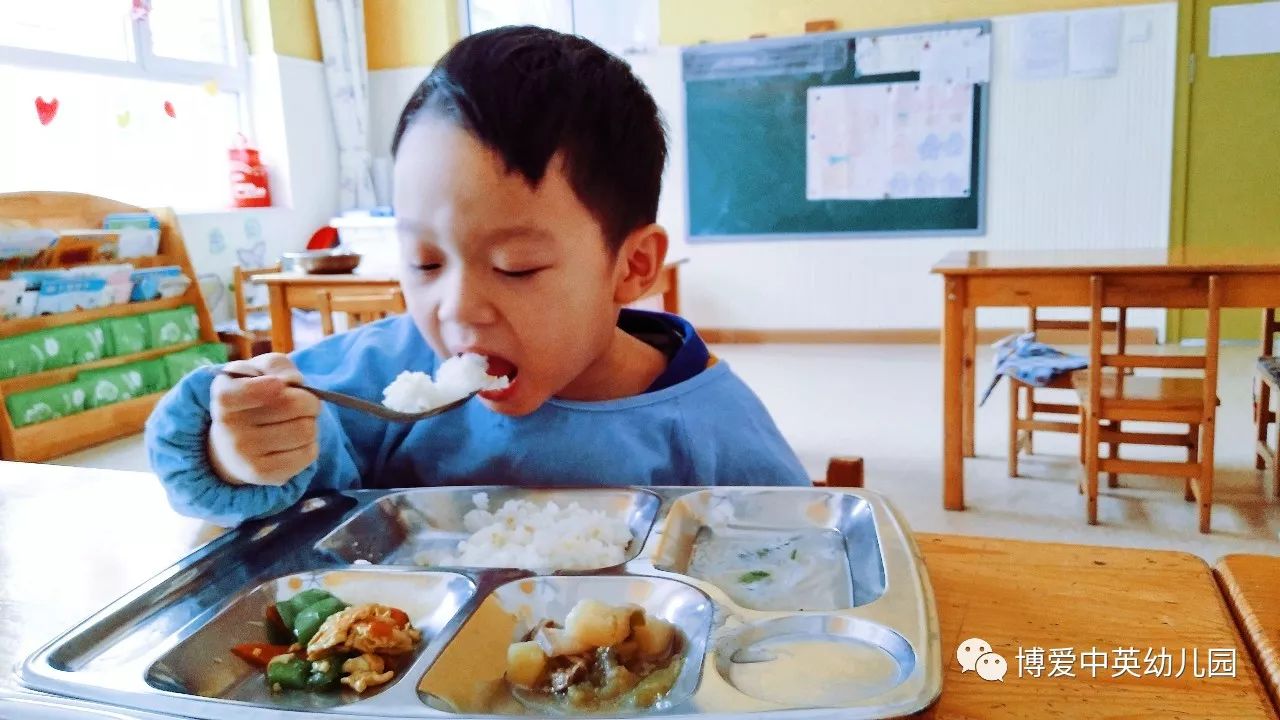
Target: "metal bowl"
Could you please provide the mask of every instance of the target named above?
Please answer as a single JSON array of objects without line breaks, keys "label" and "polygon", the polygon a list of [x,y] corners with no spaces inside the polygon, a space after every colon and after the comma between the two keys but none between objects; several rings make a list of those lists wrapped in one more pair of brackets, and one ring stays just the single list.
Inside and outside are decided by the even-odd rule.
[{"label": "metal bowl", "polygon": [[342,250],[316,250],[310,251],[283,253],[282,258],[285,265],[293,269],[311,274],[343,274],[350,273],[359,265],[362,255]]}]

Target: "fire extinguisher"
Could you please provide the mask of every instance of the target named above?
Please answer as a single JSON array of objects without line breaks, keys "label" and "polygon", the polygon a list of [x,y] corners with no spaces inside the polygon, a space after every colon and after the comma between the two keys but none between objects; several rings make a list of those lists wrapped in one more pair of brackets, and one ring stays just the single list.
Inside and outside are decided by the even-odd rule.
[{"label": "fire extinguisher", "polygon": [[258,150],[250,146],[246,137],[242,134],[238,134],[237,144],[229,149],[231,198],[233,206],[239,208],[271,206],[271,201],[266,168],[261,163]]}]

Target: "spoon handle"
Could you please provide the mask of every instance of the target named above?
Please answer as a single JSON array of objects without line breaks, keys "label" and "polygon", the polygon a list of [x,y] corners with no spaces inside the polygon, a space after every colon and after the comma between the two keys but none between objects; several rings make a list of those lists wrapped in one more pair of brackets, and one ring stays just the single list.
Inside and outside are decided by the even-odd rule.
[{"label": "spoon handle", "polygon": [[[325,401],[338,405],[377,415],[383,415],[387,413],[388,409],[378,404],[357,397],[313,387],[300,383],[287,383],[291,386],[308,392]],[[221,370],[222,374],[239,379],[247,379],[260,376],[250,374]]]}]

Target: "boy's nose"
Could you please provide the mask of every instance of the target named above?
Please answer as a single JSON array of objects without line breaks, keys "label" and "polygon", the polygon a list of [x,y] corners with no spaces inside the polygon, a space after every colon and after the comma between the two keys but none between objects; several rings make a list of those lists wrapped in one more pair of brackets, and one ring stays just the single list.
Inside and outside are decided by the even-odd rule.
[{"label": "boy's nose", "polygon": [[494,322],[496,318],[496,311],[488,299],[481,281],[467,277],[465,273],[451,273],[452,277],[443,283],[441,290],[443,294],[438,313],[441,321],[465,325],[482,325]]}]

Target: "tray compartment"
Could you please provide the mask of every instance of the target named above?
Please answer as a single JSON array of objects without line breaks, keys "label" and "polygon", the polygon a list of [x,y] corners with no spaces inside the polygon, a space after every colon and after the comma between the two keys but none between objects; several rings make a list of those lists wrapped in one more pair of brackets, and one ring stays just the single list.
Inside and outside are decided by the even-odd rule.
[{"label": "tray compartment", "polygon": [[[621,575],[613,576],[541,576],[514,581],[498,587],[464,625],[422,679],[418,690],[429,707],[451,713],[481,713],[501,715],[556,714],[558,709],[539,705],[536,701],[519,701],[503,678],[507,646],[523,637],[540,619],[551,619],[561,623],[579,599],[591,598],[613,605],[637,604],[649,614],[671,622],[682,632],[684,643],[683,664],[672,688],[655,707],[625,714],[654,714],[687,701],[698,688],[714,613],[713,604],[705,594],[688,584],[667,578]],[[594,713],[573,711],[572,715],[590,715]]]},{"label": "tray compartment", "polygon": [[696,578],[721,588],[735,604],[754,610],[791,612],[842,610],[867,605],[885,594],[885,563],[871,507],[867,500],[852,494],[814,490],[776,490],[742,491],[705,490],[678,498],[667,515],[653,560],[655,568]]},{"label": "tray compartment", "polygon": [[[403,672],[476,591],[473,581],[457,573],[374,569],[350,569],[293,574],[263,583],[235,598],[230,605],[164,655],[147,670],[146,683],[159,690],[282,708],[323,710],[374,696],[402,680]],[[348,690],[321,692],[290,690],[273,693],[262,671],[230,653],[231,647],[244,643],[268,641],[263,619],[268,605],[292,597],[306,588],[324,588],[349,605],[377,602],[404,610],[423,635],[414,652],[396,660],[397,675],[391,682],[360,695]]]},{"label": "tray compartment", "polygon": [[662,500],[655,494],[643,489],[614,488],[586,489],[533,489],[500,486],[467,488],[426,488],[397,492],[379,498],[321,539],[316,549],[350,563],[361,561],[377,564],[426,566],[439,565],[441,557],[449,554],[470,535],[465,523],[466,515],[477,508],[477,495],[487,496],[488,509],[495,513],[509,500],[522,500],[542,505],[552,501],[564,508],[574,502],[585,509],[601,511],[625,523],[631,535],[623,562],[603,567],[581,568],[573,572],[594,572],[613,568],[632,560],[638,555],[653,524]]}]

